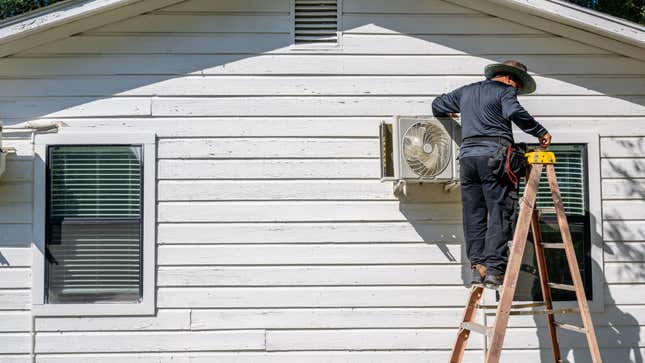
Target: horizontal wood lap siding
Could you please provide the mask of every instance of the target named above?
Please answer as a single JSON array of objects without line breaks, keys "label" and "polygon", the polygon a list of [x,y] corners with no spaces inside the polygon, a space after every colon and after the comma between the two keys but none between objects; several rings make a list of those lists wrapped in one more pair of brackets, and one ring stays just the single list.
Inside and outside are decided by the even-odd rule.
[{"label": "horizontal wood lap siding", "polygon": [[635,294],[642,294],[645,284],[645,216],[642,212],[644,195],[643,190],[643,174],[641,166],[643,159],[642,149],[645,144],[642,129],[638,128],[635,132],[625,133],[625,137],[605,137],[600,139],[603,207],[604,222],[603,226],[604,250],[605,299],[608,304],[617,304],[619,309],[628,320],[630,327],[618,332],[631,334],[632,338],[628,344],[635,349],[643,345],[641,335],[643,320],[633,309],[642,306],[642,300],[637,298]]},{"label": "horizontal wood lap siding", "polygon": [[[289,96],[277,98],[258,97],[238,98],[157,98],[152,100],[152,114],[159,116],[192,116],[196,117],[213,116],[306,116],[317,113],[322,116],[338,116],[342,115],[355,116],[379,116],[386,117],[393,114],[429,114],[433,97],[387,97],[383,96],[363,97],[334,96],[324,97],[295,97]],[[523,103],[527,110],[538,116],[645,116],[645,96],[629,96],[621,98],[599,97],[584,97],[576,96],[568,97],[534,96],[523,99]]]},{"label": "horizontal wood lap siding", "polygon": [[182,245],[174,246],[160,246],[159,265],[308,265],[387,264],[394,265],[407,264],[457,263],[461,262],[460,253],[461,246],[457,244],[451,245],[417,244],[381,244],[369,246],[355,244],[351,245],[319,245],[257,246],[253,245],[243,246],[195,246],[188,248]]},{"label": "horizontal wood lap siding", "polygon": [[[436,96],[450,89],[481,80],[481,76],[379,76],[363,75],[314,77],[308,76],[276,76],[268,75],[261,77],[251,75],[221,76],[179,76],[175,77],[161,76],[139,76],[126,75],[122,76],[46,78],[10,80],[3,80],[4,87],[0,89],[0,97],[40,97],[56,94],[70,97],[93,96],[162,96],[166,97],[187,96],[333,96],[343,95],[352,96],[370,95],[403,96]],[[625,76],[608,77],[588,75],[589,76],[564,76],[556,79],[545,77],[535,77],[540,87],[534,95],[552,95],[565,96],[588,95],[638,95],[645,86],[645,77]]]},{"label": "horizontal wood lap siding", "polygon": [[125,352],[129,351],[144,352],[183,351],[215,351],[238,350],[243,351],[264,350],[265,342],[265,335],[263,331],[257,331],[184,332],[104,332],[90,333],[84,332],[78,333],[72,332],[62,333],[37,333],[36,338],[36,353],[68,352],[72,351],[81,353],[86,352]]},{"label": "horizontal wood lap siding", "polygon": [[[120,75],[181,75],[190,74],[203,75],[351,75],[409,75],[413,76],[436,75],[464,75],[481,77],[483,68],[493,61],[501,61],[513,57],[513,53],[507,54],[479,56],[475,55],[453,55],[448,57],[428,55],[363,55],[305,54],[296,53],[292,54],[224,55],[211,55],[206,58],[201,54],[107,55],[79,55],[59,58],[54,54],[35,57],[23,55],[15,58],[0,58],[0,74],[12,77],[20,76],[24,77]],[[612,55],[556,55],[526,54],[520,58],[531,66],[532,71],[544,75],[645,75],[645,67],[638,60]]]},{"label": "horizontal wood lap siding", "polygon": [[[0,60],[0,105],[6,123],[43,118],[63,120],[72,128],[100,131],[153,130],[158,136],[157,312],[154,316],[86,317],[40,317],[35,320],[35,361],[43,363],[111,362],[364,363],[446,361],[467,292],[463,285],[469,271],[465,263],[459,192],[447,193],[439,186],[424,187],[420,198],[398,202],[390,183],[379,183],[378,123],[394,114],[430,114],[430,102],[439,94],[481,78],[485,64],[516,57],[535,71],[540,89],[520,101],[551,130],[578,128],[620,132],[645,121],[645,67],[643,63],[567,39],[440,0],[343,0],[342,46],[322,52],[291,50],[290,0],[192,0],[89,31]],[[605,221],[607,294],[613,297],[606,312],[595,317],[606,361],[618,361],[642,344],[637,338],[618,344],[611,329],[640,334],[645,311],[640,303],[643,257],[638,252],[645,239],[645,220],[616,216]],[[23,320],[31,300],[27,290],[18,287],[29,278],[30,255],[23,252],[31,241],[31,160],[15,160],[8,172],[12,182],[0,185],[0,193],[11,194],[11,206],[26,213],[0,217],[0,252],[13,266],[0,276],[0,328],[19,345],[31,322]],[[622,203],[640,203],[641,183],[620,175],[642,176],[637,153],[603,141],[603,187],[606,215]],[[542,320],[522,317],[512,321],[505,358],[508,362],[548,360]],[[482,361],[482,339],[474,338],[464,361],[471,363]],[[582,340],[564,335],[566,347],[584,347]],[[621,168],[606,169],[610,161]]]},{"label": "horizontal wood lap siding", "polygon": [[227,223],[207,224],[203,223],[159,224],[158,244],[283,244],[287,243],[294,244],[301,243],[305,244],[320,243],[362,243],[425,242],[426,240],[440,242],[463,242],[463,231],[459,222],[445,223],[433,221],[418,222],[413,225],[407,221],[395,222],[349,222],[339,223],[327,222],[305,223]]},{"label": "horizontal wood lap siding", "polygon": [[0,362],[28,362],[32,346],[31,327],[31,317],[28,310],[31,303],[30,289],[31,285],[31,267],[32,193],[33,169],[29,153],[31,148],[28,142],[5,136],[2,147],[15,147],[18,154],[10,154],[7,158],[6,170],[0,181]]},{"label": "horizontal wood lap siding", "polygon": [[[370,262],[363,260],[357,260],[349,261],[359,266],[222,266],[185,266],[159,267],[158,282],[159,286],[177,287],[186,286],[218,286],[222,287],[241,286],[355,286],[378,285],[425,285],[429,284],[444,285],[457,285],[462,283],[461,272],[462,268],[455,260],[453,265],[411,266],[401,266],[393,264],[401,263],[402,259],[390,258],[384,262],[392,265],[360,265]],[[320,260],[312,262],[303,259],[297,264],[320,264]],[[334,259],[333,264],[346,262],[341,259]],[[207,262],[207,264],[222,264],[216,260]],[[273,261],[262,260],[261,264],[269,264]],[[426,264],[434,262],[430,259],[421,262]],[[252,262],[245,259],[241,264],[247,264]],[[441,261],[450,261],[449,257],[445,257]],[[283,260],[291,259],[291,254]],[[283,265],[284,261],[274,262]],[[371,254],[372,247],[366,251]],[[383,260],[375,262],[383,264]],[[409,264],[409,260],[402,260]]]}]

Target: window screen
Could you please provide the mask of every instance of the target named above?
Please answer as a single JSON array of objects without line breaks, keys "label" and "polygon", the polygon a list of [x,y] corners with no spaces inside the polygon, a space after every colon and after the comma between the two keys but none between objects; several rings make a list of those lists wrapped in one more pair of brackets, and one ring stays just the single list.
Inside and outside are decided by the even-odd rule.
[{"label": "window screen", "polygon": [[338,37],[338,0],[294,0],[294,35],[296,44],[311,43],[326,43],[333,44],[337,43]]},{"label": "window screen", "polygon": [[[564,205],[577,258],[587,297],[592,297],[591,267],[590,218],[588,208],[586,145],[560,144],[550,146],[549,150],[554,152],[556,156],[555,170]],[[543,242],[550,242],[561,243],[562,239],[554,210],[551,193],[546,176],[546,171],[543,171],[537,198],[537,207],[547,211],[541,215],[540,222]],[[526,248],[516,296],[519,300],[542,300],[537,265],[535,261],[533,243],[528,243]],[[564,251],[557,249],[545,249],[545,253],[550,282],[572,284]],[[551,289],[553,300],[575,300],[575,292]],[[525,189],[522,183],[520,193]],[[529,239],[533,238],[529,232]]]},{"label": "window screen", "polygon": [[140,146],[109,146],[105,145],[75,146],[49,146],[48,152],[47,223],[47,302],[52,303],[64,303],[124,301],[138,302],[141,296],[142,286],[142,151]]}]

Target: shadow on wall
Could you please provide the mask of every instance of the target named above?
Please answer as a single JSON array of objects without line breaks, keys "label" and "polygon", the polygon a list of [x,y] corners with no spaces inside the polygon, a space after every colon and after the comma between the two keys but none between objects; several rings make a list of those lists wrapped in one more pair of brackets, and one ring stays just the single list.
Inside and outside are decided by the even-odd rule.
[{"label": "shadow on wall", "polygon": [[[31,184],[31,174],[33,155],[22,155],[23,149],[19,148],[18,155],[11,153],[7,156],[7,169],[0,179],[0,267],[16,267],[16,250],[29,248],[32,239],[31,212],[32,191]],[[16,135],[3,134],[3,147],[15,146]],[[20,144],[24,144],[24,139],[30,137],[28,133],[20,133]]]},{"label": "shadow on wall", "polygon": [[[622,307],[617,305],[609,290],[605,289],[605,312],[593,313],[592,316],[603,362],[621,362],[644,363],[641,352],[640,323],[629,311],[629,307]],[[580,363],[591,362],[591,357],[588,349],[588,345],[584,334],[577,333],[560,329],[557,329],[561,350],[560,350],[562,358],[570,362]],[[534,316],[535,323],[538,327],[537,335],[541,349],[541,362],[553,362],[553,356],[551,348],[551,341],[544,316]],[[578,326],[583,326],[577,313],[564,316],[556,316],[556,320]],[[600,268],[596,264],[595,268]]]},{"label": "shadow on wall", "polygon": [[[595,281],[594,288],[601,286],[603,290],[604,302],[602,312],[592,312],[592,318],[603,361],[608,362],[624,362],[643,363],[640,345],[640,321],[630,313],[630,307],[618,305],[605,284],[616,281],[605,281],[605,274],[593,274],[593,279],[598,278],[604,279],[600,284]],[[585,335],[561,329],[556,329],[558,335],[561,355],[564,359],[573,363],[590,362],[591,358]],[[534,315],[533,320],[538,328],[537,335],[541,352],[541,361],[546,362],[553,362],[553,356],[549,332],[546,326],[546,320],[544,315]],[[583,326],[579,314],[568,314],[564,315],[556,315],[556,320],[578,326]],[[591,228],[591,243],[601,243],[605,246],[602,236],[597,235],[595,228]],[[592,271],[604,271],[594,258],[590,259]],[[535,278],[526,280],[535,281],[530,288],[540,293],[539,281]],[[596,223],[596,216],[591,215],[590,223],[593,227]],[[638,281],[630,276],[629,281]],[[605,252],[605,260],[608,260],[607,252]],[[554,307],[558,308],[558,302]]]},{"label": "shadow on wall", "polygon": [[[402,2],[395,16],[345,9],[343,49],[324,53],[308,51],[295,52],[289,49],[291,41],[288,10],[254,17],[261,28],[226,33],[213,30],[219,23],[221,15],[206,12],[197,17],[186,14],[165,14],[178,30],[169,32],[160,25],[124,34],[88,32],[11,57],[0,60],[0,112],[6,125],[39,118],[72,119],[86,117],[82,125],[91,126],[123,119],[123,126],[134,126],[126,118],[157,121],[163,117],[218,116],[355,116],[356,104],[365,103],[364,110],[375,104],[374,97],[382,96],[383,105],[360,116],[386,116],[422,109],[429,114],[431,98],[466,83],[482,79],[485,64],[513,58],[525,63],[538,77],[538,93],[522,98],[527,107],[539,107],[543,116],[609,116],[595,97],[608,94],[614,102],[630,116],[645,116],[645,99],[642,95],[645,72],[642,61],[610,55],[588,46],[489,16],[477,15],[465,8],[463,13],[420,16],[417,10],[403,8],[416,2]],[[400,208],[423,240],[438,247],[446,263],[465,266],[458,193],[444,194],[437,187],[429,191],[431,206],[402,201]],[[633,231],[617,223],[606,233],[617,241],[630,240],[621,234]],[[580,98],[563,97],[562,92],[574,95],[590,95],[577,107],[571,107],[569,115],[560,111]],[[638,342],[638,333],[619,329],[616,338]],[[620,312],[620,322],[636,322],[630,314]],[[331,85],[307,80],[319,80],[321,75],[330,77]],[[635,248],[624,253],[641,257],[645,252]],[[588,77],[584,73],[597,73],[599,69],[607,69],[603,75]],[[635,170],[645,170],[645,165],[633,159]],[[345,88],[340,86],[347,77],[356,80]],[[295,96],[305,107],[292,108]],[[558,105],[552,115],[544,103]],[[643,198],[643,190],[634,182],[634,190]],[[301,77],[293,82],[275,76]],[[345,7],[356,4],[356,0],[345,0]],[[321,103],[321,96],[329,96],[329,103]],[[462,267],[462,281],[466,281],[467,271]],[[266,136],[281,136],[281,129],[275,128],[275,134]],[[262,22],[272,16],[276,21]],[[426,13],[434,11],[424,5]]]},{"label": "shadow on wall", "polygon": [[[102,28],[43,46],[13,57],[0,59],[0,72],[6,79],[0,80],[0,111],[7,124],[38,118],[98,117],[207,116],[204,112],[214,112],[213,116],[273,116],[350,115],[355,105],[380,95],[404,99],[411,96],[426,98],[428,106],[432,97],[462,84],[482,79],[483,67],[489,63],[515,58],[527,64],[531,70],[541,77],[538,81],[546,90],[524,98],[528,107],[540,107],[544,116],[568,116],[558,112],[549,115],[549,107],[540,106],[545,91],[550,94],[548,101],[561,110],[569,101],[559,96],[559,91],[569,94],[606,95],[627,101],[619,104],[631,115],[645,114],[645,98],[640,95],[645,79],[631,76],[645,73],[641,62],[622,57],[607,56],[604,51],[514,23],[463,9],[463,15],[452,9],[451,13],[427,15],[429,22],[416,15],[418,9],[405,9],[407,2],[401,5],[397,15],[363,13],[355,0],[345,2],[343,49],[324,53],[290,50],[288,9],[262,16],[254,15],[257,25],[245,28],[237,26],[225,34],[219,25],[222,15],[196,16],[171,14],[173,32],[157,18],[147,27],[131,25],[137,21],[146,24],[154,15],[123,22],[130,33],[125,37],[118,26]],[[316,88],[316,83],[290,84],[264,76],[340,76],[349,74],[358,79],[344,90],[339,86]],[[311,99],[310,107],[292,108],[290,96],[334,96],[355,96],[351,103],[344,99],[333,100],[333,106],[320,105],[318,99]],[[383,87],[383,81],[360,83],[363,76],[407,76],[430,77],[395,87]],[[580,107],[571,108],[571,116],[606,116],[597,103],[588,98]],[[420,101],[416,99],[378,106],[378,117],[402,112],[401,108]],[[227,97],[222,107],[209,108],[205,111],[195,104],[215,101],[195,97]],[[245,100],[242,106],[234,107],[235,96],[272,95],[271,108],[261,96]],[[604,76],[596,77],[580,76],[590,69],[608,68]],[[187,100],[168,100],[167,97],[193,97],[189,106],[174,105]],[[253,79],[217,79],[221,75],[253,76]],[[433,2],[439,7],[460,8],[443,2]],[[173,82],[189,75],[196,76],[183,83]],[[425,12],[433,12],[432,5],[423,5]],[[431,78],[449,74],[465,76]],[[233,19],[247,24],[250,18]],[[400,82],[396,77],[391,77],[390,82]],[[621,78],[620,71],[631,77]]]},{"label": "shadow on wall", "polygon": [[[624,221],[631,219],[630,212],[626,209],[615,208],[613,206],[604,209],[605,218],[604,231],[606,242],[603,246],[606,260],[613,262],[621,262],[619,274],[622,281],[645,282],[645,264],[641,263],[645,260],[645,250],[642,243],[645,239],[645,230],[639,221]],[[603,162],[603,174],[620,182],[618,195],[608,197],[612,199],[623,199],[617,203],[630,200],[640,200],[645,199],[645,184],[637,176],[645,175],[645,164],[643,160],[631,158],[616,159],[606,158]],[[620,144],[635,155],[645,155],[645,144],[641,141],[634,141],[620,140]],[[606,179],[610,182],[615,180]]]},{"label": "shadow on wall", "polygon": [[409,183],[406,187],[407,193],[399,198],[399,210],[421,238],[425,244],[436,246],[442,256],[431,263],[440,264],[449,264],[459,268],[461,272],[457,275],[448,277],[444,276],[427,277],[431,283],[449,284],[466,286],[470,273],[466,257],[461,217],[460,193],[457,189],[451,192],[445,191],[442,184],[424,183]]}]

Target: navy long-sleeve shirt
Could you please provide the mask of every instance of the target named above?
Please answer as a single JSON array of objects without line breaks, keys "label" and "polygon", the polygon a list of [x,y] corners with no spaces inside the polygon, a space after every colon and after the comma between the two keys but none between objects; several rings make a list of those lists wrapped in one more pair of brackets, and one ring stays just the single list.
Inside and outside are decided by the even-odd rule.
[{"label": "navy long-sleeve shirt", "polygon": [[[461,113],[462,139],[475,136],[503,137],[513,141],[512,126],[511,122],[516,124],[519,128],[535,137],[540,137],[547,133],[546,129],[533,118],[520,104],[517,99],[517,92],[515,88],[501,82],[490,80],[485,80],[461,87],[451,92],[443,94],[435,99],[432,104],[433,114],[438,117],[447,116],[448,113]],[[463,142],[460,151],[460,157],[491,155],[497,150],[497,143],[490,141]]]}]

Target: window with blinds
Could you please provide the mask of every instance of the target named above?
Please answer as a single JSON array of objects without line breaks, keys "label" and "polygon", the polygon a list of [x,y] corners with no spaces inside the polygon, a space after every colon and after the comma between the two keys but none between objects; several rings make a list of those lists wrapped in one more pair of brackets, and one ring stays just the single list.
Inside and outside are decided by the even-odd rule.
[{"label": "window with blinds", "polygon": [[338,40],[338,0],[294,0],[294,40],[296,44],[316,43],[321,44],[336,44]]},{"label": "window with blinds", "polygon": [[140,146],[70,145],[70,146],[48,146],[47,174],[48,178],[47,193],[47,299],[49,303],[118,302],[139,302],[142,292],[142,185],[143,175],[142,150]]},{"label": "window with blinds", "polygon": [[[586,189],[585,181],[584,146],[580,145],[555,145],[550,149],[555,152],[557,161],[555,167],[558,183],[563,199],[565,210],[568,215],[584,215],[586,207],[585,201]],[[552,197],[546,177],[546,173],[543,173],[540,183],[537,199],[537,204],[538,208],[553,207]]]},{"label": "window with blinds", "polygon": [[[591,263],[591,252],[590,217],[588,211],[586,146],[578,144],[557,144],[549,146],[549,150],[554,152],[556,156],[555,170],[577,258],[587,297],[592,297]],[[554,210],[551,192],[546,177],[546,172],[543,172],[539,187],[536,204],[543,212],[540,217],[543,242],[562,242],[560,231]],[[516,295],[519,300],[541,300],[542,298],[532,244],[528,244]],[[549,277],[552,282],[566,284],[572,284],[565,256],[561,250],[546,249],[545,253]],[[551,290],[554,300],[566,301],[575,299],[575,293],[561,290]],[[520,193],[523,193],[524,187],[522,183]]]}]

